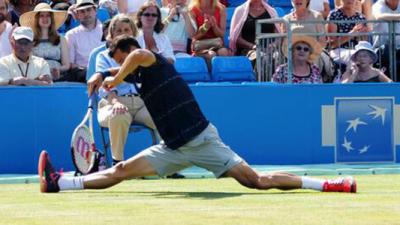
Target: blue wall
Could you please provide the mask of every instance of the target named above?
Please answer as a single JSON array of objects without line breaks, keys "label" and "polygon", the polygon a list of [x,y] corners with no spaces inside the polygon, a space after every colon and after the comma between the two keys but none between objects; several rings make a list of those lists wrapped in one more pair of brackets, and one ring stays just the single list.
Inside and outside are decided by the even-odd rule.
[{"label": "blue wall", "polygon": [[[394,104],[400,104],[400,84],[376,84],[342,85],[329,84],[321,85],[279,85],[251,83],[247,84],[238,84],[211,83],[193,85],[192,88],[206,116],[217,126],[224,141],[251,164],[298,164],[331,163],[335,161],[335,147],[322,147],[321,138],[321,105],[334,105],[334,97],[368,97],[387,96],[395,98]],[[73,130],[82,119],[86,110],[87,99],[85,86],[55,86],[53,87],[6,87],[0,88],[1,116],[3,122],[0,131],[1,146],[0,173],[36,173],[38,156],[42,149],[48,150],[56,166],[69,170],[73,168],[70,155],[70,139]],[[125,156],[131,156],[151,143],[149,134],[145,133],[132,134],[129,138]],[[97,133],[97,142],[100,147],[99,130],[95,129]],[[396,162],[400,161],[399,152],[397,147],[397,155]],[[399,135],[400,131],[394,130],[394,135]]]}]

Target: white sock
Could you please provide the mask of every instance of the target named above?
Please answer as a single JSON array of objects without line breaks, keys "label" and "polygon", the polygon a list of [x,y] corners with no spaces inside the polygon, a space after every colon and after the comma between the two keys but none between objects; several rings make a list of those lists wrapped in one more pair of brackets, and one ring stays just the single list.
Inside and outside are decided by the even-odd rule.
[{"label": "white sock", "polygon": [[323,184],[325,181],[326,180],[319,179],[308,177],[303,176],[301,177],[302,183],[302,189],[310,189],[322,191],[323,189]]},{"label": "white sock", "polygon": [[60,190],[79,190],[83,189],[83,176],[74,177],[66,176],[61,176],[59,180],[58,179],[58,183]]}]

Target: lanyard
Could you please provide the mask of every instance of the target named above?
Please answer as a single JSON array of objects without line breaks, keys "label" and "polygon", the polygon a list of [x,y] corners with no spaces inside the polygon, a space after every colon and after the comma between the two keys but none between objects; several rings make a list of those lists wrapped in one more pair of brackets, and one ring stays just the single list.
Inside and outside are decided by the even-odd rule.
[{"label": "lanyard", "polygon": [[21,76],[26,77],[27,77],[28,73],[29,65],[29,63],[27,63],[26,70],[24,74],[21,67],[19,63],[18,66],[21,73]]}]

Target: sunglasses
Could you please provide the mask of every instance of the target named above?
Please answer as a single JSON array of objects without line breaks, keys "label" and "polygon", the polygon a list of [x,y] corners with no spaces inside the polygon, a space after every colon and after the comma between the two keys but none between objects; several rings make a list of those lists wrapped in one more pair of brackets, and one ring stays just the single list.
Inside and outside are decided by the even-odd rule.
[{"label": "sunglasses", "polygon": [[301,50],[305,52],[309,52],[310,50],[310,48],[308,47],[297,46],[294,48],[298,51],[302,51]]},{"label": "sunglasses", "polygon": [[151,17],[149,16],[157,18],[158,16],[158,14],[154,13],[143,13],[142,16],[149,17]]}]

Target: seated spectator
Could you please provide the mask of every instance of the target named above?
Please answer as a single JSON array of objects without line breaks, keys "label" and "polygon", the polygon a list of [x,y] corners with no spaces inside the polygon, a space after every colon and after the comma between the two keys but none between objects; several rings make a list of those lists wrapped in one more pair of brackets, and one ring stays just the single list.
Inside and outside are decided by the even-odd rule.
[{"label": "seated spectator", "polygon": [[173,64],[175,61],[173,50],[171,43],[168,37],[163,33],[161,33],[164,25],[161,21],[161,13],[159,7],[155,3],[150,1],[145,4],[138,10],[136,22],[137,26],[141,30],[137,38],[137,40],[141,47],[152,51],[160,54],[166,58],[168,62]]},{"label": "seated spectator", "polygon": [[[100,97],[102,97],[98,105],[98,120],[101,125],[110,129],[109,136],[113,161],[113,165],[123,160],[124,160],[124,149],[129,131],[129,127],[132,121],[145,125],[155,130],[155,126],[143,101],[138,95],[138,93],[134,85],[130,83],[124,82],[107,92],[103,89],[100,89]],[[118,14],[111,20],[109,30],[108,41],[112,41],[117,37],[123,35],[128,35],[134,37],[137,35],[137,28],[131,19],[125,14]],[[106,49],[98,54],[96,60],[96,71],[100,72],[103,71],[120,66],[113,58],[109,56],[109,49]],[[99,76],[99,74],[95,75],[93,76]]]},{"label": "seated spectator", "polygon": [[[331,36],[330,47],[334,49],[330,51],[330,55],[336,62],[341,63],[347,65],[350,61],[351,52],[354,47],[358,42],[358,39],[362,39],[362,37],[346,36],[337,36],[332,38]],[[333,10],[328,17],[328,21],[361,21],[366,20],[365,16],[359,12],[356,11],[355,4],[355,0],[342,0],[343,4],[338,8]],[[366,33],[370,30],[365,23],[355,22],[350,23],[329,23],[327,29],[329,33],[347,33],[351,34],[358,33]]]},{"label": "seated spectator", "polygon": [[[396,21],[394,25],[396,34],[400,32],[400,5],[399,0],[379,0],[375,2],[372,8],[373,14],[377,20]],[[387,35],[383,35],[379,36],[374,36],[374,48],[384,49],[381,57],[382,63],[381,61],[382,66],[386,68],[387,73],[385,74],[389,75],[389,39]],[[395,79],[396,82],[400,81],[400,35],[395,35],[395,44],[396,48],[393,49],[396,53],[397,64],[393,66],[397,67],[397,75],[392,74],[392,79]],[[388,33],[389,31],[388,25],[385,23],[375,23],[373,31],[377,33]]]},{"label": "seated spectator", "polygon": [[225,6],[218,2],[218,0],[192,0],[189,7],[191,17],[195,20],[197,28],[195,34],[192,38],[192,50],[194,55],[204,57],[208,65],[209,71],[211,68],[211,59],[215,56],[227,56],[231,55],[230,50],[224,47],[224,38],[226,27],[226,10]]},{"label": "seated spectator", "polygon": [[[255,66],[256,52],[256,42],[255,44],[256,36],[256,21],[262,19],[277,18],[277,11],[264,1],[262,0],[247,0],[246,2],[236,8],[233,14],[230,27],[230,36],[229,46],[235,55],[242,55],[247,56],[252,62]],[[262,33],[271,33],[280,32],[280,27],[276,24],[269,23],[262,25]]]},{"label": "seated spectator", "polygon": [[18,27],[12,32],[11,44],[13,53],[7,56],[0,58],[0,86],[9,85],[18,85],[22,86],[35,85],[48,85],[52,83],[49,66],[47,62],[42,58],[34,56],[32,54],[34,35],[32,29],[28,27]]},{"label": "seated spectator", "polygon": [[32,11],[35,6],[39,1],[37,0],[9,0],[9,4],[10,3],[12,7],[11,7],[9,12],[11,17],[11,24],[15,24],[20,25],[19,22],[19,18],[22,14],[27,12]]},{"label": "seated spectator", "polygon": [[96,9],[97,7],[93,1],[94,0],[78,0],[74,10],[78,20],[80,21],[80,25],[70,30],[66,34],[66,38],[68,46],[70,59],[71,69],[70,76],[66,81],[86,82],[86,73],[88,62],[89,56],[92,50],[102,44],[101,38],[103,33],[102,29],[102,25],[100,21],[96,18]]},{"label": "seated spectator", "polygon": [[310,0],[309,10],[310,9],[319,12],[323,17],[325,19],[327,18],[330,12],[330,5],[329,0]]},{"label": "seated spectator", "polygon": [[[372,5],[374,1],[375,0],[354,0],[355,8],[356,12],[358,12],[366,17],[367,20],[371,20],[375,18],[373,17],[372,12]],[[334,0],[335,6],[335,8],[339,8],[344,5],[343,4],[342,0]]]},{"label": "seated spectator", "polygon": [[[310,0],[292,0],[291,2],[293,6],[293,10],[282,18],[288,21],[299,21],[301,26],[308,30],[308,32],[313,33],[325,33],[326,31],[323,23],[301,23],[308,21],[324,21],[323,15],[316,11],[309,9],[310,4]],[[326,44],[326,37],[322,36],[315,36],[319,42],[320,45],[324,47]],[[284,25],[281,32],[287,33],[287,29]],[[300,26],[297,24],[292,24],[292,27]]]},{"label": "seated spectator", "polygon": [[351,66],[347,66],[346,72],[342,75],[341,82],[344,83],[358,83],[363,82],[361,83],[372,82],[392,82],[382,71],[373,67],[373,63],[377,61],[378,56],[373,49],[371,44],[365,41],[361,41],[356,45],[355,50],[351,56],[351,62],[352,60]]},{"label": "seated spectator", "polygon": [[8,55],[12,53],[11,49],[10,38],[11,33],[12,29],[12,25],[5,19],[7,19],[8,11],[8,4],[7,0],[0,0],[0,50],[0,58],[4,56]]},{"label": "seated spectator", "polygon": [[163,33],[168,37],[171,43],[175,57],[185,57],[190,56],[187,51],[188,47],[188,40],[193,36],[195,31],[190,17],[187,9],[186,0],[172,0],[170,4],[161,8],[160,10],[162,15],[164,27]]},{"label": "seated spectator", "polygon": [[57,33],[57,29],[63,24],[67,16],[67,11],[56,11],[51,9],[47,3],[40,3],[35,7],[33,11],[27,12],[20,16],[20,25],[30,27],[34,33],[34,42],[33,55],[43,58],[48,62],[50,69],[53,81],[63,81],[70,68],[69,54],[67,44],[65,38],[61,36]]},{"label": "seated spectator", "polygon": [[[289,41],[285,40],[283,46],[283,54],[287,57],[288,54],[292,54],[292,76],[291,74],[292,83],[322,83],[322,78],[320,74],[318,66],[313,63],[319,56],[322,50],[322,48],[319,44],[314,37],[293,34],[292,39],[292,52],[288,52],[288,42]],[[272,77],[272,82],[281,83],[288,83],[289,76],[288,73],[288,63],[280,65],[277,69],[275,73]]]}]

